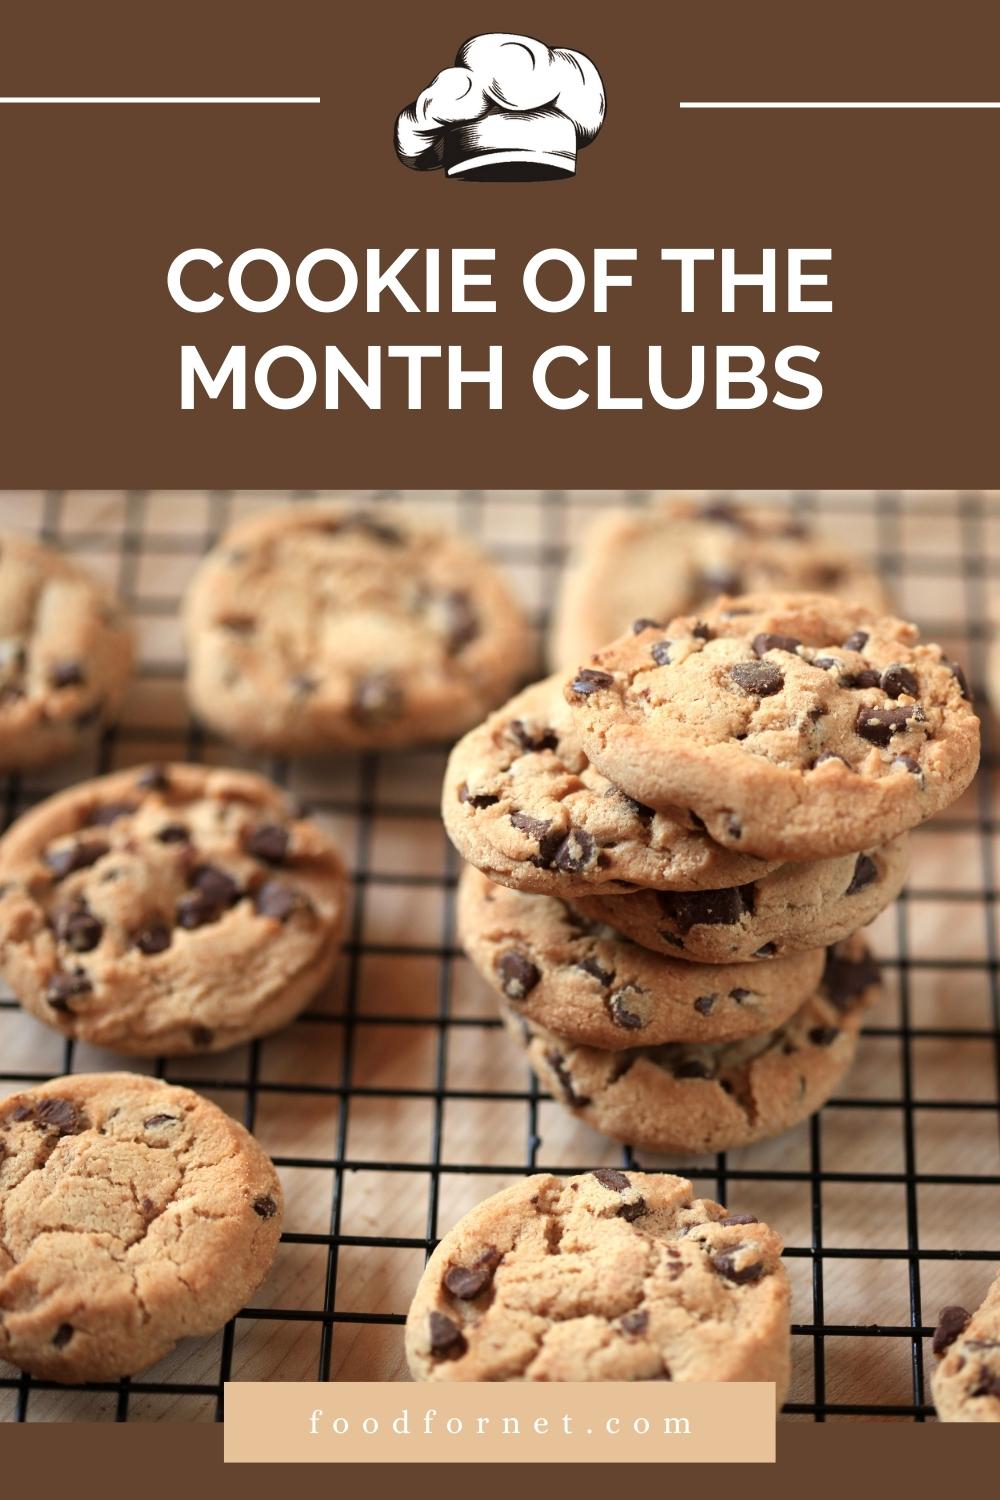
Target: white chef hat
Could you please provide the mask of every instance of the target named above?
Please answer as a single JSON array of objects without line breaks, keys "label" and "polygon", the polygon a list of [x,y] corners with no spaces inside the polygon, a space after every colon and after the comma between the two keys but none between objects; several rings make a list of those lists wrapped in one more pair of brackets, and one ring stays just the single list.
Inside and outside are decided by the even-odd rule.
[{"label": "white chef hat", "polygon": [[443,70],[397,118],[395,131],[396,151],[402,163],[417,170],[444,168],[449,176],[522,179],[565,176],[574,173],[577,151],[594,140],[604,120],[605,96],[601,76],[591,60],[577,51],[549,47],[530,37],[494,32],[473,38],[461,46],[454,66]]}]

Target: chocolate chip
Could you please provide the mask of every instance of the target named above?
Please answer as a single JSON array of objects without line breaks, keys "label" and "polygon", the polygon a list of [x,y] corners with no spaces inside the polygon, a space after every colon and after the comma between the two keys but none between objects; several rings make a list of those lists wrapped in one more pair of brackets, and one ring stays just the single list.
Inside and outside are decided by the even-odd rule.
[{"label": "chocolate chip", "polygon": [[263,1219],[269,1219],[275,1216],[279,1210],[275,1199],[269,1195],[262,1195],[255,1198],[253,1205],[254,1212]]},{"label": "chocolate chip", "polygon": [[970,1312],[963,1307],[956,1305],[949,1305],[940,1310],[938,1322],[932,1341],[932,1352],[939,1357],[950,1347],[966,1328],[971,1318]]},{"label": "chocolate chip", "polygon": [[161,1112],[148,1117],[143,1122],[144,1129],[157,1129],[165,1126],[179,1123],[179,1117],[170,1114]]},{"label": "chocolate chip", "polygon": [[358,511],[324,522],[323,529],[332,533],[353,533],[388,546],[401,546],[405,539],[405,535],[400,529],[378,519],[371,514]]},{"label": "chocolate chip", "polygon": [[43,855],[43,861],[49,868],[55,880],[61,880],[70,874],[93,865],[108,852],[109,846],[106,842],[97,840],[80,840],[74,844],[48,850]]},{"label": "chocolate chip", "polygon": [[281,922],[285,922],[301,904],[299,893],[285,883],[275,880],[264,882],[254,894],[254,908],[257,914]]},{"label": "chocolate chip", "polygon": [[630,1223],[643,1216],[648,1212],[648,1207],[645,1199],[640,1196],[634,1202],[622,1204],[617,1211],[616,1216]]},{"label": "chocolate chip", "polygon": [[148,791],[167,792],[170,788],[170,780],[163,766],[154,764],[143,771],[136,779],[136,785],[140,790]]},{"label": "chocolate chip", "polygon": [[614,679],[611,673],[596,669],[584,668],[579,670],[570,685],[571,689],[576,695],[586,697],[593,693],[607,689],[614,685]]},{"label": "chocolate chip", "polygon": [[881,677],[877,670],[870,668],[864,668],[855,673],[844,675],[841,680],[841,687],[852,689],[863,689],[881,687]]},{"label": "chocolate chip", "polygon": [[210,1047],[214,1041],[214,1033],[210,1028],[200,1025],[195,1025],[190,1028],[190,1034],[193,1044],[199,1047]]},{"label": "chocolate chip", "polygon": [[176,920],[179,926],[187,930],[193,930],[219,920],[225,907],[200,891],[195,891],[181,898],[176,907]]},{"label": "chocolate chip", "polygon": [[481,633],[479,619],[468,593],[464,591],[453,591],[445,596],[446,636],[446,649],[449,656],[457,655]]},{"label": "chocolate chip", "polygon": [[72,1325],[65,1323],[60,1324],[52,1338],[51,1343],[56,1349],[61,1350],[67,1346],[72,1339],[75,1331]]},{"label": "chocolate chip", "polygon": [[728,1215],[715,1222],[723,1226],[745,1225],[760,1222],[755,1215],[743,1213],[734,1214]]},{"label": "chocolate chip", "polygon": [[817,1026],[810,1029],[808,1036],[810,1042],[815,1046],[824,1047],[830,1046],[841,1033],[837,1027]]},{"label": "chocolate chip", "polygon": [[75,972],[57,972],[49,981],[46,991],[46,1000],[53,1010],[60,1012],[71,1012],[73,1008],[70,1002],[75,998],[91,992],[93,987],[88,976],[81,971]]},{"label": "chocolate chip", "polygon": [[904,754],[895,757],[891,764],[893,767],[897,766],[901,766],[910,774],[922,777],[922,770],[917,760],[912,756]]},{"label": "chocolate chip", "polygon": [[76,660],[64,660],[53,664],[49,672],[49,682],[55,688],[59,689],[83,684],[85,680],[83,664]]},{"label": "chocolate chip", "polygon": [[580,873],[591,867],[597,860],[597,847],[594,839],[587,831],[579,828],[571,827],[568,833],[558,846],[551,858],[551,863],[554,868],[569,873]]},{"label": "chocolate chip", "polygon": [[774,942],[768,942],[764,944],[754,953],[753,957],[757,959],[762,959],[771,957],[775,955],[777,951],[777,944]]},{"label": "chocolate chip", "polygon": [[724,1250],[712,1255],[712,1264],[719,1275],[737,1285],[753,1284],[764,1275],[764,1266],[760,1261],[753,1262],[737,1267],[735,1259],[738,1250]]},{"label": "chocolate chip", "polygon": [[157,841],[165,844],[189,842],[191,837],[189,829],[185,825],[178,823],[164,824],[155,834]]},{"label": "chocolate chip", "polygon": [[220,907],[230,906],[239,898],[240,890],[236,880],[218,867],[210,864],[205,864],[197,867],[192,873],[191,883],[207,900]]},{"label": "chocolate chip", "polygon": [[88,952],[97,947],[103,935],[103,923],[85,906],[73,906],[59,913],[56,920],[56,937],[75,952]]},{"label": "chocolate chip", "polygon": [[629,1190],[631,1186],[630,1178],[623,1172],[617,1169],[609,1168],[600,1168],[592,1170],[591,1175],[604,1187],[610,1191],[622,1193]]},{"label": "chocolate chip", "polygon": [[607,998],[606,1005],[613,1023],[620,1028],[631,1030],[641,1029],[645,1023],[641,1015],[629,1009],[628,1000],[629,995],[642,993],[636,986],[628,985],[616,991]]},{"label": "chocolate chip", "polygon": [[430,1351],[435,1358],[458,1358],[467,1350],[467,1342],[458,1325],[448,1317],[436,1311],[429,1313],[429,1329]]},{"label": "chocolate chip", "polygon": [[694,1000],[693,1005],[694,1009],[703,1016],[709,1015],[714,1007],[717,999],[716,995],[712,994],[698,997]]},{"label": "chocolate chip", "polygon": [[136,933],[133,939],[135,945],[143,954],[152,956],[164,951],[171,946],[172,938],[172,930],[166,923],[153,921]]},{"label": "chocolate chip", "polygon": [[548,727],[533,731],[520,719],[514,719],[507,727],[507,732],[524,751],[537,753],[546,750],[556,750],[558,746],[558,736],[555,730]]},{"label": "chocolate chip", "polygon": [[523,953],[515,949],[508,949],[497,957],[494,966],[499,977],[503,993],[509,998],[516,1001],[524,1000],[540,981],[541,975],[536,965]]},{"label": "chocolate chip", "polygon": [[1000,1375],[995,1375],[983,1365],[979,1373],[978,1382],[969,1394],[974,1398],[991,1397],[1000,1400]]},{"label": "chocolate chip", "polygon": [[730,670],[730,675],[734,682],[748,695],[762,697],[776,694],[783,688],[784,679],[778,668],[768,663],[748,663],[736,663]]},{"label": "chocolate chip", "polygon": [[971,692],[963,667],[957,662],[951,660],[948,664],[953,675],[959,684],[962,696],[965,699],[971,701]]},{"label": "chocolate chip", "polygon": [[671,664],[670,650],[674,642],[668,639],[662,639],[652,643],[650,647],[650,654],[658,666],[665,666]]},{"label": "chocolate chip", "polygon": [[367,724],[383,722],[399,716],[403,706],[403,691],[391,674],[382,672],[369,675],[353,683],[351,709],[353,717],[360,723]]},{"label": "chocolate chip", "polygon": [[925,717],[919,705],[915,704],[892,708],[874,708],[863,706],[859,709],[854,730],[859,736],[880,747],[887,747],[894,734],[906,731],[911,722],[923,722]]},{"label": "chocolate chip", "polygon": [[843,649],[854,652],[861,652],[864,648],[868,641],[869,637],[868,633],[864,631],[858,630],[850,635],[842,644]]},{"label": "chocolate chip", "polygon": [[595,979],[604,987],[610,986],[615,973],[602,967],[597,958],[589,957],[578,962],[575,966]]},{"label": "chocolate chip", "polygon": [[754,913],[756,894],[754,883],[743,886],[704,891],[686,892],[657,892],[657,900],[660,910],[683,933],[689,932],[692,927],[703,925],[736,925],[744,915]]},{"label": "chocolate chip", "polygon": [[855,999],[880,980],[880,969],[874,959],[867,953],[860,959],[853,959],[840,956],[836,948],[827,949],[827,954],[822,982],[822,988],[827,998],[840,1010],[848,1010]]},{"label": "chocolate chip", "polygon": [[644,630],[654,628],[662,628],[660,622],[647,618],[641,618],[634,621],[631,628],[634,634],[642,633]]},{"label": "chocolate chip", "polygon": [[459,801],[467,804],[477,809],[483,809],[497,804],[500,800],[499,796],[486,793],[478,794],[470,793],[467,783],[463,782],[458,789],[458,795]]},{"label": "chocolate chip", "polygon": [[742,1004],[751,997],[752,993],[749,989],[737,987],[730,990],[729,994],[730,998],[738,1004]]},{"label": "chocolate chip", "polygon": [[567,1103],[576,1107],[581,1107],[590,1103],[589,1097],[576,1093],[572,1077],[564,1056],[556,1050],[549,1050],[544,1054],[545,1060],[555,1075]]},{"label": "chocolate chip", "polygon": [[865,854],[860,854],[857,859],[851,880],[844,894],[849,896],[866,887],[878,879],[878,869],[871,857]]},{"label": "chocolate chip", "polygon": [[270,824],[263,824],[248,830],[243,839],[243,846],[246,852],[256,858],[269,863],[280,865],[286,859],[290,840],[288,830],[280,825]]},{"label": "chocolate chip", "polygon": [[71,1100],[55,1097],[41,1099],[34,1107],[31,1117],[36,1125],[46,1129],[54,1130],[61,1136],[80,1134],[88,1128],[88,1120]]},{"label": "chocolate chip", "polygon": [[108,826],[122,817],[132,815],[137,809],[138,803],[130,801],[122,801],[99,805],[92,810],[87,820],[89,826]]},{"label": "chocolate chip", "polygon": [[836,658],[825,656],[813,658],[812,666],[822,670],[827,671],[843,666],[842,662]]},{"label": "chocolate chip", "polygon": [[443,1277],[443,1285],[453,1296],[464,1301],[472,1300],[479,1295],[491,1284],[497,1268],[502,1260],[502,1256],[495,1246],[487,1246],[470,1267],[452,1265]]},{"label": "chocolate chip", "polygon": [[754,637],[752,644],[755,654],[760,658],[770,651],[780,651],[795,654],[802,643],[797,639],[786,635],[771,633],[760,633]]},{"label": "chocolate chip", "polygon": [[710,626],[704,621],[699,621],[692,627],[691,634],[693,637],[707,642],[714,639],[714,633]]},{"label": "chocolate chip", "polygon": [[882,672],[879,684],[886,696],[892,699],[897,699],[903,694],[916,698],[920,692],[916,676],[905,666],[895,662]]},{"label": "chocolate chip", "polygon": [[637,1336],[642,1334],[647,1330],[649,1322],[649,1313],[644,1310],[637,1310],[625,1314],[621,1317],[619,1325],[623,1332]]},{"label": "chocolate chip", "polygon": [[741,577],[736,571],[720,567],[706,569],[700,574],[699,588],[710,594],[737,594],[741,592]]}]

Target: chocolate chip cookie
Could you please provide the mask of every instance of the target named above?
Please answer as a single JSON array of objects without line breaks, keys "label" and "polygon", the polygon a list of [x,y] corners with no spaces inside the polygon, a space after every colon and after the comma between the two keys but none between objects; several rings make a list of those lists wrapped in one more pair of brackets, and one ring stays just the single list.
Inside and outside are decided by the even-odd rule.
[{"label": "chocolate chip cookie", "polygon": [[777,1234],[749,1213],[728,1214],[718,1202],[693,1198],[691,1184],[680,1177],[604,1169],[563,1179],[545,1174],[533,1175],[482,1202],[445,1235],[427,1264],[406,1320],[406,1354],[413,1378],[428,1381],[774,1381],[780,1406],[789,1378],[789,1290]]},{"label": "chocolate chip cookie", "polygon": [[110,595],[84,569],[58,552],[17,535],[0,537],[0,770],[22,769],[47,763],[74,753],[91,738],[98,727],[115,719],[132,666],[133,648],[131,632]]},{"label": "chocolate chip cookie", "polygon": [[317,824],[297,814],[282,791],[261,777],[239,771],[177,764],[119,772],[63,791],[24,814],[0,842],[0,971],[25,1009],[64,1034],[129,1055],[170,1055],[219,1050],[276,1029],[297,1014],[328,978],[339,949],[345,909],[345,873],[337,849]]},{"label": "chocolate chip cookie", "polygon": [[627,895],[576,897],[570,905],[587,921],[607,924],[651,951],[704,964],[748,962],[829,946],[868,924],[899,895],[908,871],[908,835],[902,834],[883,847],[830,859],[782,866],[754,883],[712,891],[642,891]]},{"label": "chocolate chip cookie", "polygon": [[635,801],[590,765],[581,747],[570,709],[563,696],[560,675],[526,688],[458,742],[451,753],[444,780],[441,812],[449,835],[464,858],[500,882],[525,890],[569,896],[597,891],[626,891],[642,887],[684,890],[744,885],[777,866],[717,845],[680,812],[658,812]]},{"label": "chocolate chip cookie", "polygon": [[60,1078],[0,1102],[0,1358],[41,1378],[62,1382],[117,1379],[143,1370],[169,1352],[180,1338],[208,1335],[227,1323],[265,1278],[274,1260],[282,1223],[282,1193],[272,1163],[245,1129],[197,1093],[147,1077],[113,1073]]},{"label": "chocolate chip cookie", "polygon": [[979,1309],[971,1314],[963,1307],[951,1306],[942,1309],[931,1349],[938,1361],[932,1377],[933,1396],[940,1420],[948,1422],[1000,1423],[1000,1278],[998,1274]]},{"label": "chocolate chip cookie", "polygon": [[816,594],[724,599],[703,617],[685,616],[664,626],[643,621],[570,677],[565,690],[585,752],[604,774],[649,806],[690,808],[718,843],[770,859],[805,860],[840,855],[882,844],[956,800],[976,774],[980,730],[962,670],[935,645],[921,644],[915,626]]},{"label": "chocolate chip cookie", "polygon": [[207,725],[240,744],[283,752],[317,753],[330,749],[398,746],[454,738],[505,697],[531,666],[526,623],[505,582],[483,554],[462,538],[348,506],[312,506],[289,502],[281,509],[234,526],[206,558],[193,581],[185,603],[189,697],[193,710]]},{"label": "chocolate chip cookie", "polygon": [[776,1030],[724,1044],[672,1044],[615,1052],[574,1045],[527,1018],[507,1002],[501,1009],[511,1036],[526,1049],[531,1066],[547,1091],[580,1119],[614,1139],[659,1152],[701,1154],[728,1150],[782,1133],[820,1108],[837,1087],[853,1060],[864,1011],[879,995],[879,971],[860,938],[830,948],[820,990]]},{"label": "chocolate chip cookie", "polygon": [[807,591],[827,592],[882,611],[887,603],[882,585],[870,567],[849,550],[816,536],[805,518],[785,506],[755,506],[667,497],[648,507],[604,512],[586,535],[578,558],[565,579],[556,612],[550,648],[552,667],[572,667],[626,630],[638,614],[661,620],[708,606],[720,594]]},{"label": "chocolate chip cookie", "polygon": [[457,916],[458,938],[480,974],[520,1015],[527,1016],[575,1044],[617,1050],[672,1041],[719,1042],[772,1030],[793,1014],[816,989],[823,971],[824,950],[792,954],[768,964],[739,963],[695,964],[661,956],[624,939],[610,927],[584,919],[558,898],[521,893],[496,884],[469,866],[460,881]]}]

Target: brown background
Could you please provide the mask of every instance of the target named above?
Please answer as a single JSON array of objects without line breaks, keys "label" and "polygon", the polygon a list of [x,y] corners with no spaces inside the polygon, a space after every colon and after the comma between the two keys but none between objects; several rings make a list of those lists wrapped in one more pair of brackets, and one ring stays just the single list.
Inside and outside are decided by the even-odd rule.
[{"label": "brown background", "polygon": [[[311,1],[171,4],[36,4],[6,18],[0,93],[320,93],[321,107],[0,107],[6,226],[0,253],[0,398],[4,435],[0,484],[39,486],[766,485],[995,486],[997,163],[1000,112],[709,112],[677,110],[679,98],[827,98],[988,99],[996,96],[997,8],[985,5],[609,4],[439,1],[432,6]],[[470,186],[399,168],[390,143],[393,118],[472,33],[499,28],[527,31],[592,54],[608,85],[608,122],[571,183]],[[496,245],[499,312],[495,317],[305,312],[184,314],[168,300],[165,269],[181,248],[207,244],[227,258],[250,246],[269,245],[292,261],[326,243],[356,254],[366,247]],[[360,355],[367,343],[464,342],[471,360],[490,340],[507,346],[506,410],[492,414],[475,388],[464,413],[447,413],[438,381],[427,412],[302,409],[179,412],[179,345],[188,340],[217,355],[235,341],[257,352],[286,341],[317,351],[330,341]],[[554,413],[531,392],[530,364],[551,343],[616,344],[622,376],[643,368],[647,343],[676,348],[683,369],[690,342],[757,342],[769,353],[792,341],[819,346],[826,398],[814,412],[717,413],[707,404],[687,413]],[[657,257],[661,244],[730,246],[752,261],[764,245],[833,246],[833,315],[795,316],[676,314]],[[583,312],[551,317],[528,308],[519,289],[519,267],[535,249],[556,244],[585,255],[600,243],[639,248],[638,283],[602,318]]]}]

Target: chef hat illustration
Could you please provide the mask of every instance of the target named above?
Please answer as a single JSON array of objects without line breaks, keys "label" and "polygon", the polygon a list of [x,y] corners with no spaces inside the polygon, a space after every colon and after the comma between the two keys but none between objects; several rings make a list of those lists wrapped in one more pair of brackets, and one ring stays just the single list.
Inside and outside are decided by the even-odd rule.
[{"label": "chef hat illustration", "polygon": [[569,176],[575,172],[577,152],[597,137],[605,115],[605,92],[600,74],[588,57],[576,51],[550,47],[528,36],[494,33],[471,38],[461,46],[454,66],[444,69],[397,118],[395,130],[396,151],[403,164],[416,170],[444,169],[449,177],[524,180]]}]

